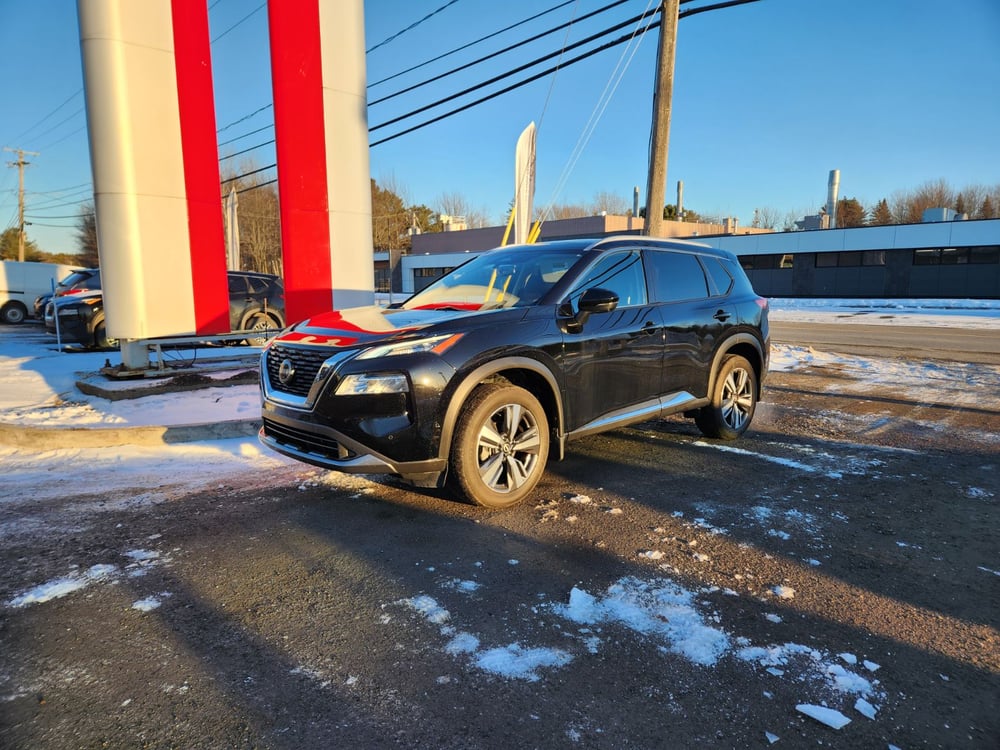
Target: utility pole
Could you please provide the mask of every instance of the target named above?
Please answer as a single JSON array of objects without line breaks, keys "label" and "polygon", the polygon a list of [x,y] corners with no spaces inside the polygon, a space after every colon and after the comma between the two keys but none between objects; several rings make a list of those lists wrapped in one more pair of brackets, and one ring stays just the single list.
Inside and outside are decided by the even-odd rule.
[{"label": "utility pole", "polygon": [[646,199],[646,215],[643,233],[647,236],[661,236],[663,227],[663,210],[665,202],[665,188],[667,169],[669,137],[677,27],[679,14],[679,0],[662,0],[660,29],[653,109],[653,115]]},{"label": "utility pole", "polygon": [[21,149],[16,149],[4,147],[5,151],[17,153],[17,162],[8,162],[8,166],[18,168],[19,172],[18,205],[18,224],[19,228],[18,249],[18,260],[23,262],[25,253],[25,231],[24,208],[24,167],[31,163],[24,160],[25,155],[30,155],[34,156],[41,155],[37,152],[32,152]]}]

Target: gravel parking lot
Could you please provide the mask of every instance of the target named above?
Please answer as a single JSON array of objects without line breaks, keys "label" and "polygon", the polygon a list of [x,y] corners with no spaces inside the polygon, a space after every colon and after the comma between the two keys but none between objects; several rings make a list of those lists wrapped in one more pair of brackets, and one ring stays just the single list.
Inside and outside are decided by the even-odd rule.
[{"label": "gravel parking lot", "polygon": [[575,443],[566,461],[554,463],[530,503],[492,514],[387,481],[321,472],[261,453],[253,440],[226,440],[195,447],[45,452],[0,447],[5,468],[0,535],[0,746],[12,748],[143,747],[767,747],[995,747],[1000,737],[998,498],[1000,383],[995,366],[837,358],[812,352],[770,375],[768,395],[748,436],[734,444],[706,441],[683,419],[656,421]]}]

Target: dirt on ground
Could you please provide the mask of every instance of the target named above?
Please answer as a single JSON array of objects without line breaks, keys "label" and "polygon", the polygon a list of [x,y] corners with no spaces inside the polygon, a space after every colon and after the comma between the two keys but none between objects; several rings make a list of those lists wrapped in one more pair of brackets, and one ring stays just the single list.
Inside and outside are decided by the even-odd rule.
[{"label": "dirt on ground", "polygon": [[[575,442],[564,462],[553,462],[531,501],[509,511],[489,512],[452,502],[439,492],[412,491],[392,480],[336,475],[292,464],[279,471],[234,477],[210,491],[188,492],[170,464],[152,485],[104,494],[99,487],[72,487],[63,498],[0,505],[0,742],[3,748],[288,748],[367,747],[488,748],[745,748],[749,747],[990,748],[1000,747],[1000,561],[999,557],[1000,423],[995,397],[967,406],[871,384],[835,365],[772,374],[750,433],[732,443],[704,440],[689,420],[659,420]],[[28,591],[62,580],[84,584],[65,596],[32,603]],[[851,721],[838,729],[811,717],[809,706],[834,710]]]}]

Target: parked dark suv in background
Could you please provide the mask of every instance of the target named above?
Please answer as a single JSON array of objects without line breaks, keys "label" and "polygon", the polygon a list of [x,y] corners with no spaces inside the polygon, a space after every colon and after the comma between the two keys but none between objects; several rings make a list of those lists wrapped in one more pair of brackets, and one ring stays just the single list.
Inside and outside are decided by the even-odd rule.
[{"label": "parked dark suv in background", "polygon": [[[59,281],[54,290],[55,297],[59,297],[77,294],[81,294],[101,289],[101,281],[100,268],[76,270]],[[53,293],[48,293],[38,296],[34,301],[34,318],[43,319],[45,309],[48,303],[53,297]]]},{"label": "parked dark suv in background", "polygon": [[569,440],[680,411],[693,419],[707,437],[738,438],[750,425],[768,366],[769,344],[766,300],[756,295],[734,255],[697,244],[630,237],[613,237],[599,240],[570,240],[496,249],[472,259],[395,308],[358,308],[321,314],[292,327],[273,340],[262,355],[263,424],[259,439],[273,450],[314,465],[349,472],[397,474],[421,487],[448,485],[461,498],[489,507],[507,507],[524,499],[538,482],[551,451],[562,459]]},{"label": "parked dark suv in background", "polygon": [[[280,277],[268,274],[230,271],[228,275],[229,307],[230,326],[233,331],[252,331],[257,333],[246,338],[247,343],[260,346],[267,342],[267,330],[274,332],[285,326],[284,301],[284,288]],[[88,348],[106,348],[118,344],[107,336],[102,293],[99,286],[96,291],[75,294],[70,297],[58,297],[47,304],[44,317],[46,328],[50,333],[55,333],[55,313],[59,314],[59,331],[61,339]]]}]

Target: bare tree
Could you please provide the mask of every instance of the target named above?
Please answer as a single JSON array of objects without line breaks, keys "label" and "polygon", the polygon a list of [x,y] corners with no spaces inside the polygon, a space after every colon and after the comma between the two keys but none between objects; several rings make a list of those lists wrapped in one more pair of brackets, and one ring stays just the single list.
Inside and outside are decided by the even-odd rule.
[{"label": "bare tree", "polygon": [[605,191],[602,191],[595,194],[591,207],[591,215],[600,215],[604,214],[613,215],[625,215],[629,208],[629,201],[622,196]]},{"label": "bare tree", "polygon": [[929,208],[946,207],[953,206],[955,199],[955,193],[943,178],[925,183],[914,190],[897,191],[890,199],[890,210],[895,223],[918,223],[922,220],[924,211]]},{"label": "bare tree", "polygon": [[242,269],[281,275],[282,271],[280,213],[277,188],[265,174],[246,174],[259,168],[253,160],[246,160],[240,163],[236,174],[229,170],[223,173],[223,192],[227,194],[234,187],[238,195],[238,209],[240,253],[240,263]]},{"label": "bare tree", "polygon": [[758,226],[762,228],[771,229],[775,229],[781,220],[779,210],[773,207],[762,207],[755,210],[755,218]]},{"label": "bare tree", "polygon": [[88,267],[97,267],[99,263],[98,243],[95,208],[93,203],[82,204],[79,211],[76,230],[76,236],[79,247],[79,263]]},{"label": "bare tree", "polygon": [[584,206],[577,204],[552,204],[548,207],[546,220],[556,220],[585,217],[593,214]]},{"label": "bare tree", "polygon": [[491,221],[488,212],[483,208],[476,208],[472,206],[464,195],[456,192],[442,194],[436,201],[436,205],[441,214],[456,217],[464,217],[466,224],[469,228],[480,228],[491,225]]}]

